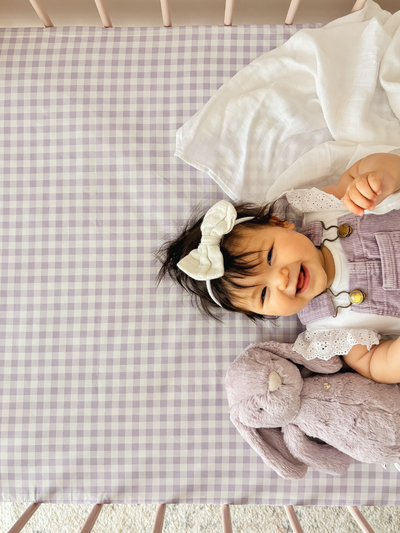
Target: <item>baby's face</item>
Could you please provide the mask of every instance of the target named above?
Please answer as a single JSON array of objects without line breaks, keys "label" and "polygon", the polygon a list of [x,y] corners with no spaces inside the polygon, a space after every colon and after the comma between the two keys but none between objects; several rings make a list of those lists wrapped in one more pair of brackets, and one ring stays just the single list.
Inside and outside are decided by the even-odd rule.
[{"label": "baby's face", "polygon": [[[288,316],[295,314],[302,309],[316,296],[325,290],[332,283],[332,267],[334,272],[333,260],[328,266],[326,257],[307,237],[294,231],[293,224],[285,223],[285,227],[270,225],[261,228],[247,229],[241,232],[234,250],[243,253],[254,252],[254,257],[260,264],[252,275],[233,279],[242,286],[232,298],[234,305],[241,309],[263,315]],[[254,259],[251,254],[249,260]]]}]

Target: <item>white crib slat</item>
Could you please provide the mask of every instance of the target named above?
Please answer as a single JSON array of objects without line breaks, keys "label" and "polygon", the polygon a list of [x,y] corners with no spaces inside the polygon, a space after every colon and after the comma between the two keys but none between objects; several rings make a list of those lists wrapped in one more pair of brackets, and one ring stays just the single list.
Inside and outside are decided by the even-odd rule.
[{"label": "white crib slat", "polygon": [[231,26],[232,24],[233,14],[234,4],[234,0],[226,0],[225,6],[224,23],[225,26]]},{"label": "white crib slat", "polygon": [[19,533],[30,519],[36,511],[41,504],[39,503],[32,503],[14,525],[9,531],[8,533]]},{"label": "white crib slat", "polygon": [[287,14],[285,21],[285,24],[290,25],[292,25],[297,11],[301,2],[301,0],[291,0],[291,1]]},{"label": "white crib slat", "polygon": [[356,0],[356,1],[351,11],[351,13],[352,13],[359,10],[363,8],[366,2],[366,0]]},{"label": "white crib slat", "polygon": [[370,525],[368,523],[359,510],[356,506],[348,506],[347,508],[352,515],[355,520],[360,528],[363,532],[364,533],[374,533],[374,531]]},{"label": "white crib slat", "polygon": [[103,504],[96,504],[92,509],[92,510],[88,518],[81,531],[81,533],[90,533],[92,530],[95,524],[99,514],[102,508]]},{"label": "white crib slat", "polygon": [[302,528],[299,522],[293,506],[289,505],[291,506],[284,506],[284,508],[288,517],[289,521],[294,533],[304,533]]},{"label": "white crib slat", "polygon": [[104,27],[107,28],[112,27],[111,19],[110,18],[108,13],[102,0],[94,0],[97,8]]},{"label": "white crib slat", "polygon": [[163,526],[166,508],[166,504],[162,504],[158,505],[155,521],[152,533],[162,533]]},{"label": "white crib slat", "polygon": [[43,7],[40,2],[40,0],[30,0],[30,2],[35,11],[45,27],[54,27],[53,23],[52,22],[47,13]]},{"label": "white crib slat", "polygon": [[229,505],[225,504],[224,503],[221,507],[222,519],[223,533],[233,533],[231,519],[230,510]]},{"label": "white crib slat", "polygon": [[172,23],[169,9],[169,5],[168,0],[160,0],[161,8],[163,23],[164,27],[171,27]]},{"label": "white crib slat", "polygon": [[[285,21],[285,24],[290,25],[292,25],[294,21],[295,16],[299,7],[301,0],[291,0]],[[366,2],[366,0],[356,0],[351,12],[352,13],[359,10],[363,8]],[[233,3],[233,0],[227,0],[228,3],[228,1],[232,1]]]}]

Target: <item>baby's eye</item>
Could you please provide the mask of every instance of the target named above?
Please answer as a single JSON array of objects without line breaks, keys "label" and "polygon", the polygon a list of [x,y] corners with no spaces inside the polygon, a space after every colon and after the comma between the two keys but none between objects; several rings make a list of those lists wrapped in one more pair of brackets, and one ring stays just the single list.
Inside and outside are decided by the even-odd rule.
[{"label": "baby's eye", "polygon": [[267,287],[264,287],[262,291],[261,296],[262,303],[264,303],[265,298],[266,294]]},{"label": "baby's eye", "polygon": [[273,247],[271,247],[270,251],[269,251],[267,259],[269,264],[271,263],[272,255]]}]

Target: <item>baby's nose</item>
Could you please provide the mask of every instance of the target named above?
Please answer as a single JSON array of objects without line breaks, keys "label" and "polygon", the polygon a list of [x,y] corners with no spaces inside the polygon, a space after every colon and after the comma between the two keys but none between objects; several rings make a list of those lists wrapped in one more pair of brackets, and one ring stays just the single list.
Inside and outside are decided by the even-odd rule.
[{"label": "baby's nose", "polygon": [[279,269],[276,274],[276,285],[279,290],[285,290],[287,287],[289,280],[289,269],[286,267]]}]

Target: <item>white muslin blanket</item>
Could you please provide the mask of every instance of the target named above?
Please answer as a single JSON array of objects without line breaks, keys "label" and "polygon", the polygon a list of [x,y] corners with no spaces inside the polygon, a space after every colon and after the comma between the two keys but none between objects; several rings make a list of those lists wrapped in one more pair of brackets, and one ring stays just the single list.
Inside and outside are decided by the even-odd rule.
[{"label": "white muslin blanket", "polygon": [[300,30],[283,45],[263,55],[236,74],[229,82],[222,86],[204,107],[177,131],[176,155],[191,165],[209,174],[233,200],[246,200],[260,203],[274,199],[287,189],[327,185],[336,181],[342,172],[360,158],[374,152],[387,152],[400,147],[400,11],[393,15],[371,0],[368,1],[362,10],[339,19],[321,28]]}]

